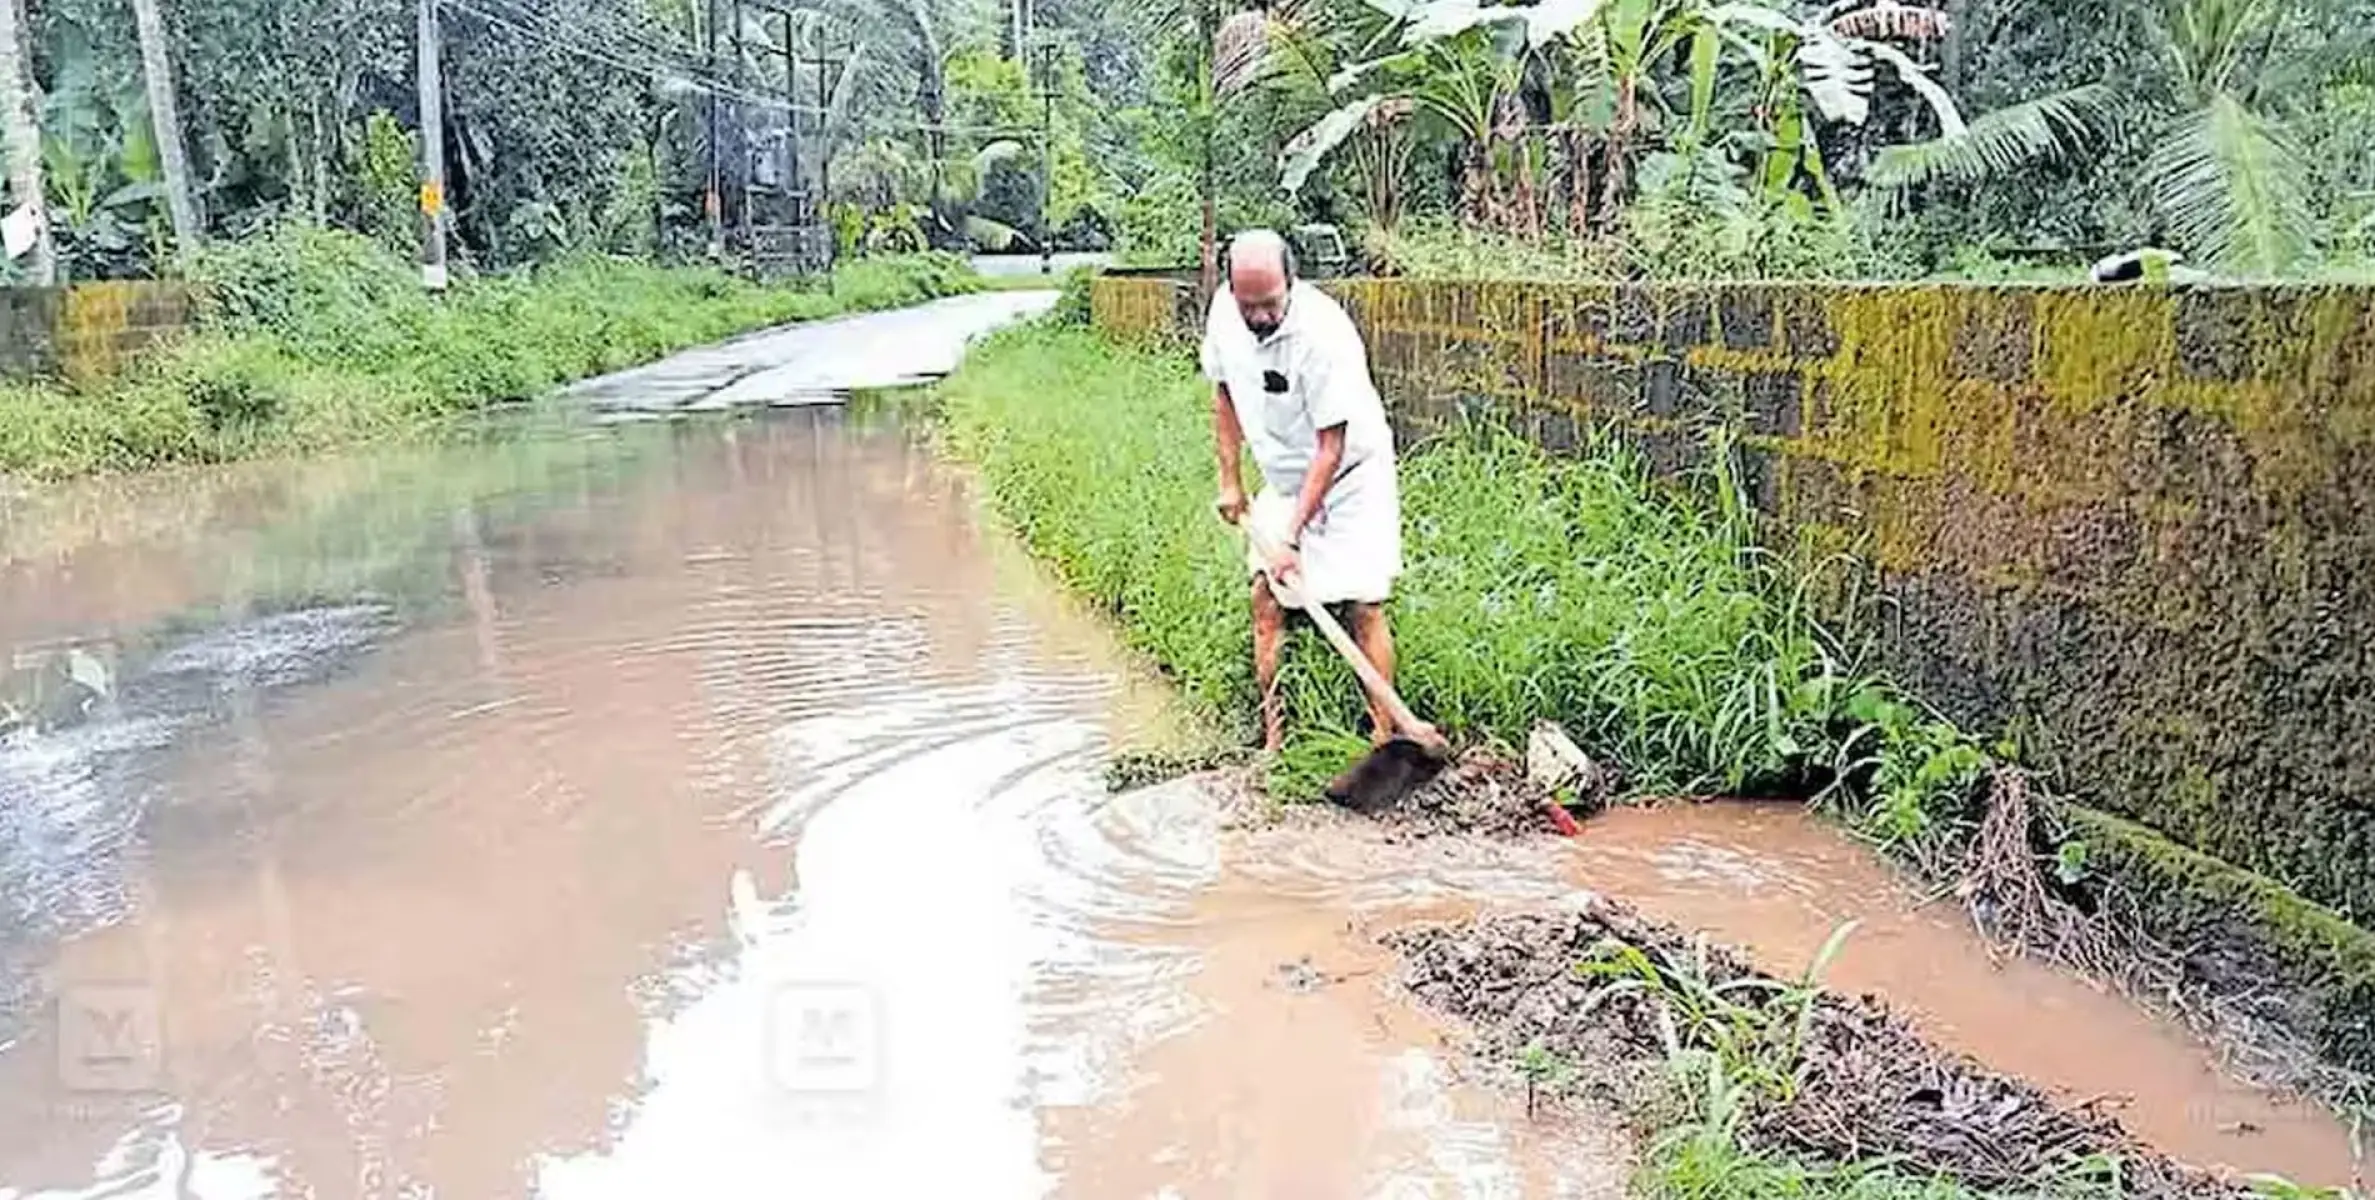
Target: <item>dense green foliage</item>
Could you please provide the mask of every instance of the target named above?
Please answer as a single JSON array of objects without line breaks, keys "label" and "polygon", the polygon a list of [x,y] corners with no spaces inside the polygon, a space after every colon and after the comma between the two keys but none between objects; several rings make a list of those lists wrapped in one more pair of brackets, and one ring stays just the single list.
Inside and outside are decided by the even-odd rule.
[{"label": "dense green foliage", "polygon": [[[1826,745],[1828,726],[1846,699],[1843,680],[1771,570],[1750,548],[1746,520],[1649,487],[1643,467],[1614,444],[1572,460],[1551,458],[1512,437],[1480,430],[1411,449],[1404,462],[1408,572],[1395,606],[1395,630],[1409,702],[1459,736],[1521,742],[1532,721],[1554,717],[1626,766],[1646,789],[1736,788],[1775,780]],[[1193,699],[1240,718],[1252,711],[1243,551],[1213,516],[1208,394],[1172,360],[1112,349],[1088,334],[1032,329],[990,343],[944,388],[944,413],[954,451],[980,464],[997,506],[1076,588],[1119,614],[1127,638],[1162,664]],[[1296,644],[1282,682],[1297,743],[1285,759],[1298,789],[1338,767],[1360,712],[1358,685],[1314,637]]]},{"label": "dense green foliage", "polygon": [[[1477,6],[1466,1],[1298,0],[1265,5],[1071,0],[1020,9],[979,0],[808,0],[727,22],[724,8],[665,0],[457,0],[445,12],[448,170],[461,258],[494,267],[590,252],[693,255],[712,243],[703,197],[715,164],[725,227],[793,219],[797,192],[843,250],[1115,248],[1131,261],[1185,266],[1203,253],[1204,230],[1326,221],[1346,228],[1383,268],[1445,256],[1433,244],[1489,234],[1607,274],[1662,277],[1994,275],[2040,261],[2066,272],[2105,252],[2161,243],[2225,274],[2358,277],[2375,263],[2375,13],[2370,0],[2093,0],[2047,8],[2016,0],[1969,0],[1950,6],[1631,0]],[[415,238],[411,6],[384,0],[192,0],[167,10],[194,186],[211,235],[236,237],[292,216],[357,230],[400,248]],[[51,0],[30,13],[44,168],[66,274],[87,277],[158,271],[172,250],[131,20],[117,0]],[[1486,260],[1478,270],[1542,264],[1532,252]]]},{"label": "dense green foliage", "polygon": [[824,290],[767,288],[718,272],[591,257],[463,281],[442,301],[422,294],[411,266],[365,238],[298,227],[268,237],[217,248],[192,266],[207,286],[210,311],[201,334],[143,362],[125,377],[74,390],[39,384],[0,385],[0,473],[47,477],[313,449],[411,432],[494,402],[531,398],[560,383],[646,361],[669,351],[765,325],[906,304],[971,288],[975,278],[961,262],[941,257],[863,260],[841,268]]}]

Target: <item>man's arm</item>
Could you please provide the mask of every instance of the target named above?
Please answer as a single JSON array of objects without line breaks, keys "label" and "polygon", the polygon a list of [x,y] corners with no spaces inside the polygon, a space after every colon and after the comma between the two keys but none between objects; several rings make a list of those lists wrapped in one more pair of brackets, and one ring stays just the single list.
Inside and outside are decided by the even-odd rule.
[{"label": "man's arm", "polygon": [[1247,503],[1242,484],[1241,463],[1244,436],[1226,383],[1216,383],[1214,390],[1213,417],[1220,486],[1216,506],[1222,519],[1233,525],[1242,517]]},{"label": "man's arm", "polygon": [[1317,446],[1301,486],[1289,534],[1290,542],[1299,544],[1302,529],[1325,507],[1327,494],[1337,481],[1346,452],[1349,424],[1365,405],[1374,406],[1377,401],[1367,373],[1365,349],[1350,322],[1339,317],[1334,322],[1323,322],[1314,332],[1317,345],[1304,367],[1303,400],[1316,434]]},{"label": "man's arm", "polygon": [[1289,545],[1299,547],[1302,530],[1319,512],[1336,477],[1345,453],[1347,424],[1339,423],[1317,430],[1317,450],[1308,468],[1300,489],[1294,516],[1287,535]]}]

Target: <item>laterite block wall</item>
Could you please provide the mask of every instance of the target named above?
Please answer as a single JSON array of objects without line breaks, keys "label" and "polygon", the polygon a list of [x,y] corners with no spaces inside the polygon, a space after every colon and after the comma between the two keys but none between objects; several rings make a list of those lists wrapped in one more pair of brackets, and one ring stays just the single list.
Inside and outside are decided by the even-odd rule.
[{"label": "laterite block wall", "polygon": [[[1462,406],[1496,408],[1557,450],[1593,423],[1625,426],[1664,467],[1702,461],[1704,425],[1724,421],[1741,434],[1747,484],[1781,540],[1813,555],[1841,549],[1863,555],[1892,600],[1877,632],[1890,665],[1911,686],[1975,732],[2011,730],[2064,791],[2166,838],[2166,871],[2199,875],[2198,852],[2251,869],[2366,926],[2375,923],[2375,289],[2203,289],[1769,285],[1676,286],[1477,284],[1358,280],[1329,284],[1366,332],[1375,369],[1401,421],[1424,427]],[[2328,1031],[2375,1059],[2375,939],[2340,923],[2290,933],[2351,950],[2365,1029]],[[1162,281],[1103,280],[1098,312],[1154,313]]]},{"label": "laterite block wall", "polygon": [[191,321],[192,294],[184,285],[144,281],[113,281],[75,284],[58,288],[0,288],[0,376],[63,375],[76,381],[111,375],[147,347],[183,331]]},{"label": "laterite block wall", "polygon": [[1576,419],[1627,423],[1661,461],[1690,462],[1706,421],[1725,420],[1742,432],[1747,480],[1759,506],[1813,551],[1858,550],[1896,602],[1879,632],[1893,667],[1970,729],[2018,731],[2026,753],[2088,799],[2191,847],[2264,873],[2350,915],[2375,911],[2375,572],[2375,291],[1739,286],[1711,288],[1457,286],[1358,281],[1339,291],[1370,334],[1380,382],[1418,417],[1465,396],[1502,400],[1551,444],[1571,439]]}]

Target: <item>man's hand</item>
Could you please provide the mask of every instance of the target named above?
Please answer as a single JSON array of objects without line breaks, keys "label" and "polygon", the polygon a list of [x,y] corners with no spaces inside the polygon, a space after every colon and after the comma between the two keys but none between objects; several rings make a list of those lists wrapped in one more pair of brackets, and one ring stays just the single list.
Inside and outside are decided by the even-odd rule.
[{"label": "man's hand", "polygon": [[1234,527],[1242,521],[1248,508],[1248,499],[1242,487],[1225,483],[1220,490],[1214,506],[1221,520]]},{"label": "man's hand", "polygon": [[1299,583],[1300,559],[1298,548],[1282,544],[1272,546],[1267,560],[1267,572],[1276,583],[1292,588]]}]

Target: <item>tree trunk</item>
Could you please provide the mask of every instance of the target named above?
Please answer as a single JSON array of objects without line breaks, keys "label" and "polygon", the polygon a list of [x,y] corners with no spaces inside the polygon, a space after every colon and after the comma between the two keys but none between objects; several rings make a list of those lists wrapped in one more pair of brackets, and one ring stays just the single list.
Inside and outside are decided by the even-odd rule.
[{"label": "tree trunk", "polygon": [[1201,58],[1203,113],[1200,191],[1201,223],[1198,307],[1216,294],[1218,282],[1217,220],[1215,194],[1215,145],[1220,101],[1215,78],[1215,42],[1218,30],[1217,0],[1196,0],[1198,51]]},{"label": "tree trunk", "polygon": [[1201,222],[1199,284],[1200,301],[1214,295],[1217,289],[1218,265],[1216,206],[1214,194],[1213,134],[1208,121],[1204,139],[1201,190]]},{"label": "tree trunk", "polygon": [[1622,132],[1613,132],[1606,143],[1606,159],[1602,169],[1602,194],[1598,219],[1604,229],[1613,229],[1622,211],[1628,179],[1629,144]]},{"label": "tree trunk", "polygon": [[1461,202],[1467,224],[1474,228],[1488,227],[1491,223],[1488,150],[1482,141],[1470,140],[1462,150]]},{"label": "tree trunk", "polygon": [[1564,134],[1566,145],[1566,172],[1567,233],[1570,237],[1579,242],[1589,237],[1591,206],[1590,146],[1587,134],[1582,129],[1570,128]]},{"label": "tree trunk", "polygon": [[7,176],[14,203],[31,205],[37,218],[36,241],[26,259],[28,278],[37,286],[49,286],[56,281],[54,247],[48,230],[41,164],[40,133],[35,113],[30,64],[28,31],[17,0],[0,0],[0,143],[5,143]]},{"label": "tree trunk", "polygon": [[186,255],[198,247],[202,229],[192,193],[171,68],[170,46],[161,9],[162,0],[132,0],[152,128],[159,151],[177,256]]}]

